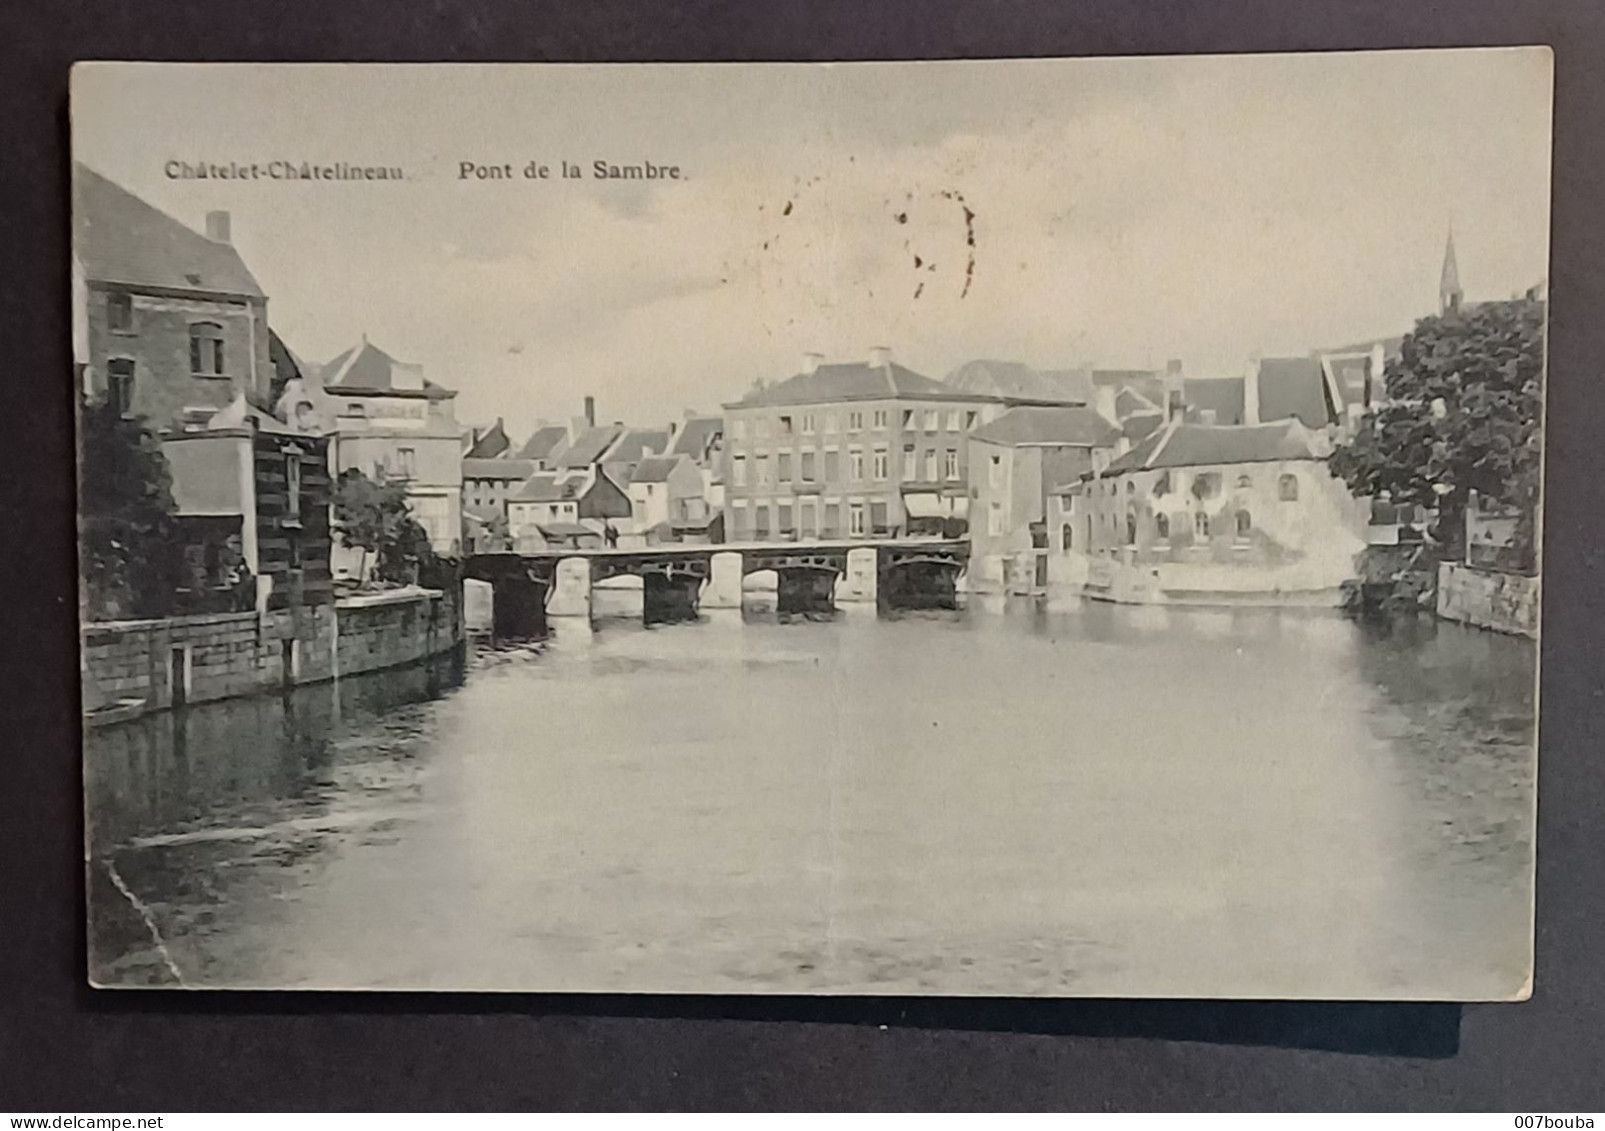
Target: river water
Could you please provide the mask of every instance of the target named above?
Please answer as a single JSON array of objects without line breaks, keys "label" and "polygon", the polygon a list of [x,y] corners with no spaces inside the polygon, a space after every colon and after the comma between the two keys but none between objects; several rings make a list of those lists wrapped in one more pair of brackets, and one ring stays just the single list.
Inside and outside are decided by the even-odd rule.
[{"label": "river water", "polygon": [[541,645],[471,647],[465,659],[160,715],[87,734],[92,977],[102,985],[663,991],[1491,998],[1519,992],[1530,958],[1535,648],[1530,642],[1422,619],[1379,629],[1318,612],[1174,610],[1020,601],[928,613],[793,621],[750,611],[649,628],[627,618],[572,625]]}]

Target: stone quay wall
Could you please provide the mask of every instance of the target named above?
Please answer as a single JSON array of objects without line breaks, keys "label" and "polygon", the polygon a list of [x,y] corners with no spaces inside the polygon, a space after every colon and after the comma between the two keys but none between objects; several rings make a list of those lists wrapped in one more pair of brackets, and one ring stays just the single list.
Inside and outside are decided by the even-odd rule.
[{"label": "stone quay wall", "polygon": [[411,663],[451,650],[463,639],[460,599],[453,592],[416,588],[342,599],[336,603],[265,612],[248,612],[83,624],[81,631],[82,709],[94,724],[114,722],[178,705],[248,695]]},{"label": "stone quay wall", "polygon": [[1445,562],[1439,565],[1436,611],[1441,618],[1487,629],[1537,639],[1539,624],[1541,584],[1537,577],[1480,569],[1459,563]]}]

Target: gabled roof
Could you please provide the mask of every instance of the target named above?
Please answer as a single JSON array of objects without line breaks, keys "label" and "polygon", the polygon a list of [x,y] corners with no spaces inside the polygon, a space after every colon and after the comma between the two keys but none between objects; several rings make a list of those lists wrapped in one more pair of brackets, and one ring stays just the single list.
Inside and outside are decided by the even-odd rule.
[{"label": "gabled roof", "polygon": [[1133,414],[1139,413],[1160,411],[1160,405],[1130,387],[1123,387],[1117,396],[1115,402],[1115,410],[1118,418],[1123,419]]},{"label": "gabled roof", "polygon": [[1160,409],[1134,413],[1124,418],[1121,423],[1121,429],[1128,438],[1134,442],[1144,439],[1164,424],[1164,414]]},{"label": "gabled roof", "polygon": [[608,455],[609,462],[632,463],[648,455],[662,453],[669,444],[669,435],[667,429],[653,430],[626,428],[617,445]]},{"label": "gabled roof", "polygon": [[210,240],[84,165],[74,163],[74,251],[88,280],[176,290],[209,292],[240,296],[263,297],[261,288],[232,244]]},{"label": "gabled roof", "polygon": [[701,460],[705,458],[712,443],[723,432],[723,417],[688,417],[682,423],[671,452],[673,454],[684,454],[695,460]]},{"label": "gabled roof", "polygon": [[532,475],[517,493],[511,497],[511,501],[526,502],[553,502],[577,500],[589,483],[588,476],[546,472]]},{"label": "gabled roof", "polygon": [[1183,386],[1183,398],[1190,411],[1189,416],[1208,411],[1215,412],[1215,423],[1221,425],[1237,425],[1243,423],[1244,407],[1244,386],[1242,377],[1227,378],[1186,379]]},{"label": "gabled roof", "polygon": [[1264,424],[1225,426],[1178,422],[1160,429],[1108,466],[1103,474],[1107,476],[1136,470],[1303,459],[1321,459],[1328,455],[1330,446],[1323,433],[1313,433],[1294,418]]},{"label": "gabled roof", "polygon": [[1328,376],[1328,388],[1336,392],[1343,405],[1363,405],[1367,399],[1367,389],[1372,380],[1372,367],[1370,354],[1350,354],[1346,355],[1324,355],[1319,359]]},{"label": "gabled roof", "polygon": [[971,435],[974,440],[1010,446],[1071,446],[1088,447],[1114,445],[1121,431],[1093,409],[1079,406],[1054,407],[1042,406],[1020,406],[1009,410],[990,423],[977,428]]},{"label": "gabled roof", "polygon": [[1258,404],[1260,421],[1267,422],[1296,417],[1309,427],[1316,428],[1324,427],[1332,418],[1326,387],[1326,378],[1319,359],[1310,357],[1283,357],[1261,359],[1258,370]]},{"label": "gabled roof", "polygon": [[1164,400],[1164,377],[1160,372],[1149,369],[1093,369],[1090,378],[1095,387],[1129,388],[1136,391],[1153,403],[1158,404]]},{"label": "gabled roof", "polygon": [[398,371],[408,367],[364,338],[361,342],[338,355],[324,366],[322,372],[322,385],[329,393],[423,396],[433,400],[455,398],[456,392],[425,379],[421,379],[422,388],[417,388],[398,378]]},{"label": "gabled roof", "polygon": [[678,455],[670,456],[652,456],[641,459],[633,468],[628,481],[632,483],[654,483],[667,482],[671,474],[681,463],[685,457]]},{"label": "gabled roof", "polygon": [[498,418],[496,423],[476,438],[466,454],[467,458],[492,459],[507,455],[512,444],[505,431],[502,418]]},{"label": "gabled roof", "polygon": [[965,363],[947,375],[945,383],[955,390],[979,395],[1009,399],[1088,404],[1094,401],[1096,395],[1089,371],[1071,369],[1039,370],[1020,362],[989,359],[977,359]]},{"label": "gabled roof", "polygon": [[536,469],[533,461],[508,458],[487,458],[468,456],[462,459],[461,472],[463,479],[495,479],[513,481],[522,481],[534,474]]},{"label": "gabled roof", "polygon": [[567,429],[560,425],[538,427],[517,453],[517,458],[537,461],[547,459],[553,451],[566,437]]},{"label": "gabled roof", "polygon": [[899,398],[973,401],[987,398],[977,394],[966,393],[894,363],[878,366],[856,362],[821,364],[811,373],[800,373],[776,384],[758,387],[727,407],[746,407],[821,404],[853,400]]},{"label": "gabled roof", "polygon": [[568,469],[586,468],[600,461],[623,430],[618,424],[588,428],[567,445],[553,454],[554,461],[560,467]]}]

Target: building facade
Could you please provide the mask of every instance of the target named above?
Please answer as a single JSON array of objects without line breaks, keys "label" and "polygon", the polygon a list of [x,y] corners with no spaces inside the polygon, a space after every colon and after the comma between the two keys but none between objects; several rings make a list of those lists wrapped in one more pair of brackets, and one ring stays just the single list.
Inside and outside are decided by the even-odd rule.
[{"label": "building facade", "polygon": [[923,521],[940,528],[945,519],[965,520],[968,510],[966,437],[973,428],[994,418],[1002,406],[997,398],[957,390],[894,363],[886,351],[875,351],[868,362],[827,364],[811,354],[801,372],[775,385],[755,387],[745,398],[725,405],[724,528],[730,541],[783,541],[842,538],[889,538],[916,532]]}]

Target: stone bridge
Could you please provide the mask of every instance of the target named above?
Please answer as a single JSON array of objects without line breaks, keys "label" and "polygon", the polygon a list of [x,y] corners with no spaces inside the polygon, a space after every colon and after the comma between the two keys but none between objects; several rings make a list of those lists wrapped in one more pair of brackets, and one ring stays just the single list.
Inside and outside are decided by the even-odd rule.
[{"label": "stone bridge", "polygon": [[497,635],[533,635],[543,631],[546,617],[590,616],[593,585],[621,576],[641,577],[644,609],[649,620],[655,607],[692,615],[700,609],[740,609],[744,597],[743,578],[755,572],[774,571],[778,578],[777,601],[780,612],[820,612],[844,603],[896,608],[953,606],[956,581],[968,564],[969,540],[924,539],[685,545],[478,554],[465,560],[465,577],[492,584]]}]

